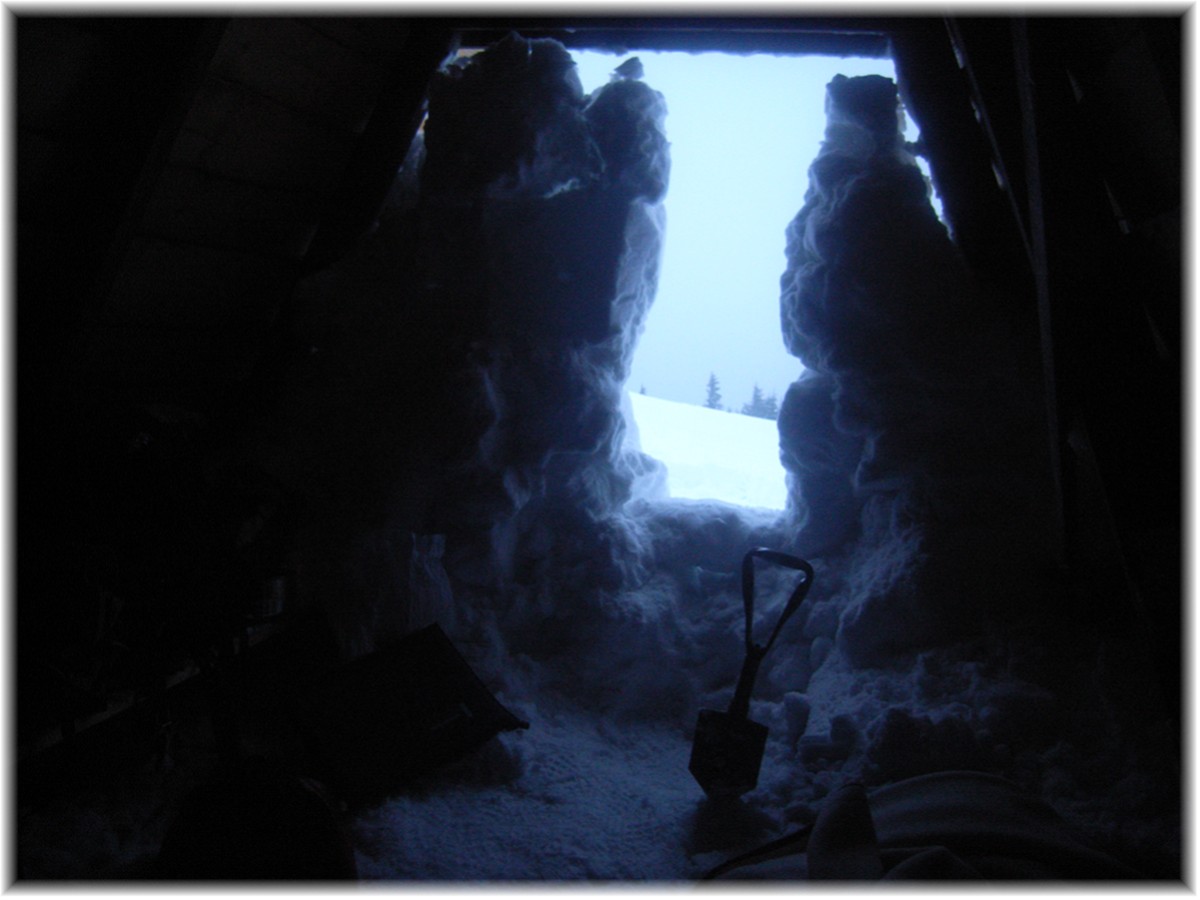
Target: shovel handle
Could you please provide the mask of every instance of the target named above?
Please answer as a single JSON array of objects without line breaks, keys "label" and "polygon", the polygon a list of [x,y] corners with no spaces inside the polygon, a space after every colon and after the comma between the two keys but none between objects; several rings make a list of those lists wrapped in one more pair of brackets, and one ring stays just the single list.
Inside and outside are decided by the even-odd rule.
[{"label": "shovel handle", "polygon": [[741,718],[748,718],[749,712],[749,700],[760,665],[765,654],[765,650],[753,644],[746,652],[733,698],[728,709],[729,715]]},{"label": "shovel handle", "polygon": [[[809,591],[814,575],[811,565],[803,559],[778,551],[760,547],[751,550],[744,555],[742,566],[742,584],[746,624],[745,631],[746,652],[734,696],[728,711],[733,716],[748,717],[750,696],[761,662],[775,641],[782,627],[799,606]],[[804,578],[793,591],[766,644],[761,646],[755,643],[752,636],[754,592],[754,560],[757,557],[803,572]]]},{"label": "shovel handle", "polygon": [[742,583],[746,625],[746,645],[748,654],[755,646],[752,635],[754,595],[754,559],[758,557],[802,572],[804,577],[794,590],[767,642],[761,650],[764,655],[770,648],[782,627],[799,606],[807,594],[813,582],[814,574],[812,567],[808,562],[798,557],[775,550],[760,547],[751,550],[744,555],[742,566]]}]

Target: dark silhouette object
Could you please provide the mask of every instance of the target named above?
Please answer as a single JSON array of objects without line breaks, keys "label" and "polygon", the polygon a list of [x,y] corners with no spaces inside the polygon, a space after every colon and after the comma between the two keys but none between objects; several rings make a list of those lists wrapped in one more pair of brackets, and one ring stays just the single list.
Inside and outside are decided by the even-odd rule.
[{"label": "dark silhouette object", "polygon": [[[766,727],[748,718],[750,696],[760,665],[788,618],[794,613],[810,590],[814,575],[812,567],[803,559],[766,548],[755,548],[744,556],[742,566],[742,582],[745,616],[745,656],[733,699],[727,712],[705,709],[700,711],[688,768],[708,795],[714,797],[738,797],[756,786],[768,731]],[[757,557],[801,571],[805,577],[794,590],[765,645],[758,645],[753,640],[754,561]]]},{"label": "dark silhouette object", "polygon": [[687,821],[688,830],[685,848],[690,855],[704,854],[719,851],[727,852],[758,843],[778,828],[778,823],[768,814],[749,805],[738,797],[714,797],[705,795],[697,804]]},{"label": "dark silhouette object", "polygon": [[393,645],[338,667],[295,700],[295,716],[316,758],[325,766],[319,773],[353,806],[373,802],[480,747],[499,732],[530,727],[497,701],[436,623],[407,635]]},{"label": "dark silhouette object", "polygon": [[156,873],[163,879],[208,880],[280,880],[333,881],[356,880],[357,872],[352,846],[327,795],[315,781],[290,775],[262,758],[248,759],[233,775],[196,789],[185,799],[162,844]]},{"label": "dark silhouette object", "polygon": [[1144,875],[1113,856],[1089,846],[1052,808],[996,775],[968,770],[937,771],[870,789],[851,781],[827,796],[813,821],[784,836],[731,859],[706,872],[701,879],[792,879],[858,881],[888,880],[939,881],[994,880],[1085,881],[1144,879]]}]

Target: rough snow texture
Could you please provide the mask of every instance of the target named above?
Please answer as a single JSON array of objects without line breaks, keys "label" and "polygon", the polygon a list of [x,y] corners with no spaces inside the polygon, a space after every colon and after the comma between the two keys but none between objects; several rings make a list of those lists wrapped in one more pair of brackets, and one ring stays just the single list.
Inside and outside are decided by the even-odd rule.
[{"label": "rough snow texture", "polygon": [[434,78],[423,136],[415,141],[374,232],[341,263],[309,279],[298,293],[297,330],[304,345],[275,419],[256,439],[265,466],[306,494],[309,515],[296,552],[300,602],[321,612],[334,629],[343,658],[360,654],[404,632],[408,551],[413,534],[446,535],[446,565],[457,579],[486,591],[502,591],[548,565],[574,567],[581,581],[615,590],[639,564],[616,514],[631,495],[632,484],[658,468],[646,455],[623,450],[622,389],[657,279],[669,168],[663,97],[638,80],[620,77],[585,97],[568,52],[557,42],[512,36],[483,52],[457,60]]},{"label": "rough snow texture", "polygon": [[[532,728],[503,739],[472,777],[404,793],[356,821],[361,871],[372,878],[684,878],[806,819],[829,791],[854,778],[877,784],[944,768],[976,768],[1004,776],[1052,803],[1092,844],[1163,872],[1179,857],[1178,776],[1169,731],[1160,728],[1136,646],[1113,646],[1068,587],[1039,570],[1045,535],[1034,382],[1013,371],[1005,344],[928,204],[925,181],[897,144],[895,90],[889,81],[833,83],[830,130],[804,207],[788,232],[790,266],[783,280],[783,328],[788,345],[812,371],[787,392],[779,422],[780,450],[790,487],[787,513],[662,496],[663,465],[625,446],[621,388],[654,285],[667,169],[663,99],[642,83],[622,77],[584,98],[561,45],[511,38],[439,78],[432,95],[424,145],[415,145],[375,235],[341,266],[310,281],[300,329],[312,343],[287,405],[262,446],[284,445],[272,470],[304,480],[313,511],[297,552],[300,589],[334,624],[348,656],[405,629],[414,534],[444,534],[453,605],[442,621],[479,673]],[[758,545],[797,550],[815,564],[814,588],[761,667],[750,715],[771,729],[759,785],[737,815],[707,811],[685,765],[697,710],[727,707],[744,648],[738,562]],[[761,570],[755,632],[769,630],[791,585],[788,572]]]},{"label": "rough snow texture", "polygon": [[781,307],[785,344],[809,369],[784,397],[780,426],[801,552],[827,554],[852,548],[854,592],[844,613],[838,641],[857,663],[879,663],[891,655],[957,636],[1031,591],[1050,561],[1047,475],[1033,381],[1016,371],[1005,335],[977,291],[929,201],[927,182],[904,146],[896,86],[883,76],[837,77],[828,85],[826,139],[810,170],[810,186],[804,206],[787,230],[788,267],[782,279]]},{"label": "rough snow texture", "polygon": [[576,711],[538,720],[538,729],[515,739],[505,736],[476,761],[461,782],[444,784],[426,794],[404,796],[364,814],[353,825],[360,877],[367,880],[401,878],[423,881],[536,881],[569,879],[672,880],[693,866],[685,852],[692,809],[697,805],[687,769],[687,748],[674,735],[659,729],[628,731]]},{"label": "rough snow texture", "polygon": [[621,536],[604,524],[629,497],[632,481],[646,466],[639,456],[622,452],[621,392],[656,284],[669,162],[663,126],[666,110],[662,96],[635,79],[617,78],[585,98],[568,52],[554,41],[526,41],[512,36],[440,75],[432,86],[421,182],[421,216],[429,235],[420,252],[427,303],[447,303],[458,309],[476,360],[477,378],[464,402],[491,408],[491,425],[474,455],[456,471],[471,497],[448,497],[436,514],[450,529],[480,489],[509,501],[503,521],[491,520],[490,555],[480,570],[492,583],[526,563],[566,553],[598,582],[614,586],[623,580]]}]

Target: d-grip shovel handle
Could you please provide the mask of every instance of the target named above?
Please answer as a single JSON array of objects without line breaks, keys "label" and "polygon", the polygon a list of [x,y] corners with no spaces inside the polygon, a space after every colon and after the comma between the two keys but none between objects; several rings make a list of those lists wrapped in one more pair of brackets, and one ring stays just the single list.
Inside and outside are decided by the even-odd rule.
[{"label": "d-grip shovel handle", "polygon": [[[742,718],[748,717],[750,697],[760,664],[775,641],[782,627],[803,601],[812,585],[814,573],[810,564],[803,559],[778,551],[760,547],[751,550],[745,554],[742,564],[742,584],[745,615],[745,633],[746,653],[733,698],[728,711],[730,715]],[[793,591],[765,646],[756,644],[752,637],[754,593],[754,560],[757,557],[803,572],[804,578]]]}]

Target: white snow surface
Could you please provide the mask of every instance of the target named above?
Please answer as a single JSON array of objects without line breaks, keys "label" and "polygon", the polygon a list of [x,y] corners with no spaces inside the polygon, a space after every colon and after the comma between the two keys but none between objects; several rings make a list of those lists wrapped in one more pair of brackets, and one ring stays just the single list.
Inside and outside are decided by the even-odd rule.
[{"label": "white snow surface", "polygon": [[[476,640],[458,644],[499,699],[532,727],[502,736],[452,770],[359,814],[351,824],[360,874],[365,881],[451,882],[687,882],[726,859],[788,833],[817,814],[826,795],[852,780],[878,786],[930,771],[973,769],[998,774],[1050,803],[1094,848],[1141,852],[1178,843],[1170,781],[1152,774],[1172,765],[1169,744],[1147,708],[1143,733],[1118,738],[1130,719],[1109,700],[1114,681],[1145,682],[1133,658],[1110,656],[1084,628],[1071,636],[1077,662],[1051,651],[1053,632],[1000,636],[928,649],[907,664],[885,669],[853,667],[838,647],[840,619],[866,581],[890,578],[899,551],[886,545],[857,559],[815,559],[814,589],[762,664],[749,716],[770,729],[758,784],[735,808],[717,811],[687,769],[697,710],[727,707],[744,650],[738,550],[771,533],[779,513],[679,495],[681,489],[705,498],[717,495],[753,481],[747,459],[770,454],[772,422],[631,394],[635,426],[627,442],[668,463],[672,499],[631,503],[623,523],[644,559],[654,561],[645,580],[608,594],[571,569],[549,570],[538,586],[511,585],[501,598],[456,586],[455,605]],[[760,642],[773,625],[795,573],[765,565],[758,570],[754,631]],[[691,483],[674,476],[691,471]]]},{"label": "white snow surface", "polygon": [[685,849],[688,813],[696,804],[696,789],[687,771],[687,747],[677,734],[658,728],[627,729],[578,711],[563,710],[539,719],[530,732],[499,738],[500,746],[488,748],[495,759],[482,765],[507,769],[513,762],[524,770],[511,782],[450,784],[421,796],[400,797],[362,816],[353,826],[360,877],[366,880],[400,878],[461,881],[594,879],[603,880],[675,880],[690,868]]},{"label": "white snow surface", "polygon": [[772,420],[682,403],[630,392],[629,397],[636,428],[626,433],[635,434],[641,451],[663,462],[667,468],[667,493],[672,498],[715,499],[743,506],[779,510],[786,506],[787,490],[785,473],[779,461],[777,424]]}]

